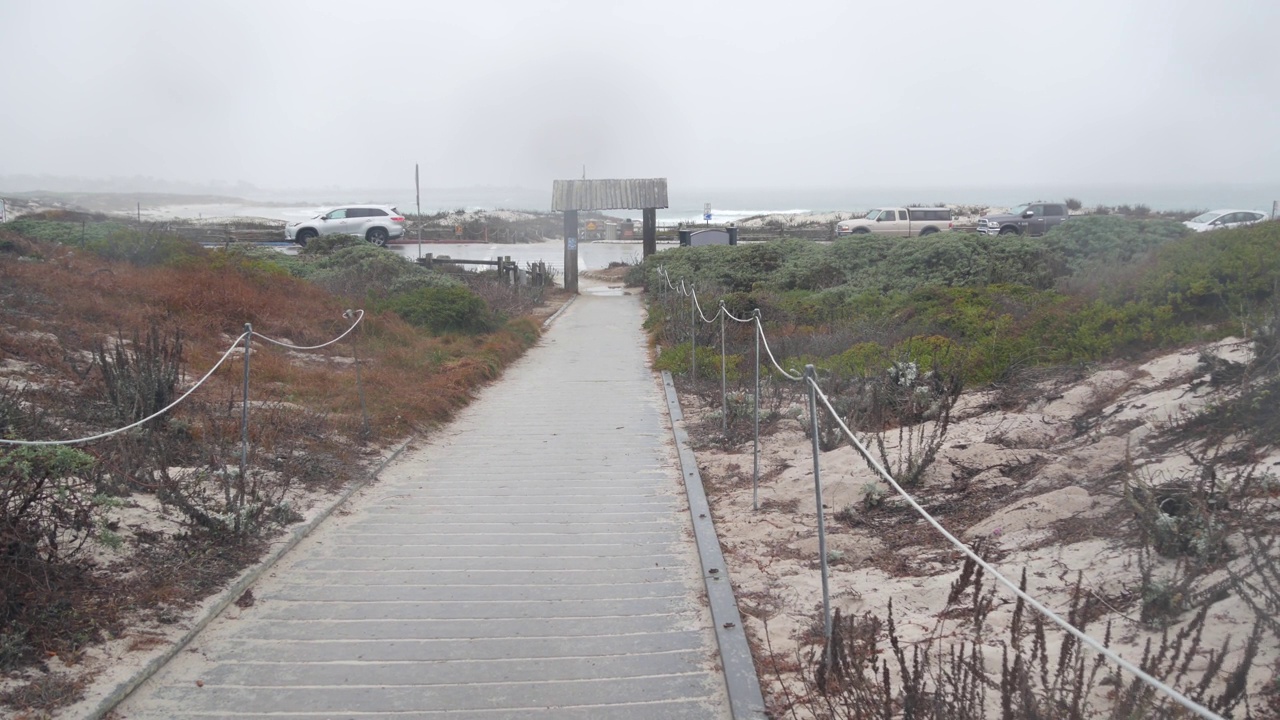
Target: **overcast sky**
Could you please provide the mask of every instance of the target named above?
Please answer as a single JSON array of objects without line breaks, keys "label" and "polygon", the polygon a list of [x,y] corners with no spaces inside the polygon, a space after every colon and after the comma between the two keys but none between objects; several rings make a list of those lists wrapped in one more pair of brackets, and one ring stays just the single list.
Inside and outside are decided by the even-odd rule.
[{"label": "overcast sky", "polygon": [[548,186],[553,178],[588,177],[669,177],[673,184],[701,187],[965,186],[1085,182],[1135,183],[1280,182],[1280,3],[1275,0],[786,0],[718,2],[647,0],[272,1],[0,0],[0,175],[108,177],[146,176],[192,182],[248,182],[264,188],[385,187],[411,182],[413,163],[422,163],[423,186]]}]

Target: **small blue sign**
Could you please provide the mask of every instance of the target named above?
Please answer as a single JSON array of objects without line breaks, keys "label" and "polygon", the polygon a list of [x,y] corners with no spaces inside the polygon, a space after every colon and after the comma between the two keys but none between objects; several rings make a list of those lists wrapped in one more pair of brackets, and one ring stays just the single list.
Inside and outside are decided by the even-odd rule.
[{"label": "small blue sign", "polygon": [[703,215],[704,221],[710,222],[712,218],[712,214],[708,213],[707,213]]}]

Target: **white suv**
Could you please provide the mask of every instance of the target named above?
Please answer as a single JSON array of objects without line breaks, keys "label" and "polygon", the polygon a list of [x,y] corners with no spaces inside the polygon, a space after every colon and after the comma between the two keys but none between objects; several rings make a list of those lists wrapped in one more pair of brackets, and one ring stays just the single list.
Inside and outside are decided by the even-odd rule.
[{"label": "white suv", "polygon": [[289,223],[285,229],[286,239],[305,247],[308,241],[321,235],[349,234],[363,237],[371,243],[384,247],[388,241],[403,237],[405,217],[394,207],[382,205],[353,205],[334,209],[305,221]]}]

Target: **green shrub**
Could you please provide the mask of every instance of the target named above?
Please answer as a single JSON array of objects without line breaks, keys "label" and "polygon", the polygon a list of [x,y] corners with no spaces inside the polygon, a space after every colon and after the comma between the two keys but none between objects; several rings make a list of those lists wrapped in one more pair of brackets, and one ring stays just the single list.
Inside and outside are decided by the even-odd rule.
[{"label": "green shrub", "polygon": [[860,342],[841,353],[815,363],[818,368],[829,371],[842,377],[865,377],[882,372],[890,365],[889,352],[881,344],[873,342]]},{"label": "green shrub", "polygon": [[1253,226],[1202,233],[1193,233],[1162,246],[1154,253],[1153,266],[1141,281],[1136,295],[1147,302],[1169,305],[1175,312],[1204,320],[1224,320],[1272,297],[1280,280],[1280,222],[1265,222]]},{"label": "green shrub", "polygon": [[478,333],[491,331],[497,327],[497,320],[483,299],[465,287],[452,286],[448,287],[428,287],[391,297],[385,304],[385,309],[390,310],[412,325],[425,328],[434,333],[454,332],[467,333]]},{"label": "green shrub", "polygon": [[179,265],[207,256],[208,251],[195,242],[181,237],[156,231],[141,231],[130,228],[118,230],[104,238],[87,241],[86,247],[93,253],[110,260],[124,261],[139,266]]},{"label": "green shrub", "polygon": [[[690,353],[690,346],[688,342],[664,348],[654,364],[655,370],[666,371],[678,376],[688,376],[691,370]],[[721,353],[718,347],[698,346],[697,351],[697,373],[699,379],[719,378],[721,373]],[[744,360],[741,355],[728,355],[726,359],[726,372],[728,380],[736,382],[739,378],[738,369]]]},{"label": "green shrub", "polygon": [[84,242],[103,240],[115,233],[131,229],[130,226],[113,222],[88,222],[84,223],[46,220],[22,217],[14,220],[6,224],[6,229],[32,239],[78,245]]},{"label": "green shrub", "polygon": [[342,248],[367,244],[365,240],[359,236],[348,234],[334,234],[318,236],[309,240],[305,246],[301,249],[300,254],[307,255],[330,255]]},{"label": "green shrub", "polygon": [[231,270],[253,275],[279,276],[286,275],[295,275],[294,266],[297,262],[296,256],[287,255],[269,247],[263,247],[250,244],[235,244],[222,248],[217,248],[208,253],[205,262],[208,268],[219,270]]},{"label": "green shrub", "polygon": [[908,292],[923,286],[975,286],[995,283],[1025,285],[1040,288],[1048,287],[1052,279],[1044,250],[1039,240],[1017,236],[994,237],[965,233],[945,232],[897,243],[869,278],[865,273],[853,283],[858,290],[903,291]]},{"label": "green shrub", "polygon": [[[1258,309],[1280,285],[1280,222],[1196,235],[1177,222],[1166,219],[1111,216],[1073,218],[1041,239],[942,232],[925,238],[849,237],[826,245],[791,239],[750,245],[674,249],[646,259],[642,267],[652,290],[660,290],[646,326],[673,352],[688,323],[688,300],[668,291],[656,273],[660,261],[675,281],[695,284],[705,309],[711,310],[722,299],[735,316],[746,317],[759,308],[768,330],[785,327],[788,340],[774,347],[789,368],[811,363],[840,377],[860,376],[872,365],[911,348],[898,347],[903,338],[936,336],[959,367],[968,386],[1001,379],[1014,369],[1036,364],[1089,362],[1216,338],[1259,324]],[[683,360],[671,360],[671,370],[688,373],[686,349]]]},{"label": "green shrub", "polygon": [[306,259],[297,269],[301,277],[312,281],[336,293],[353,297],[385,298],[406,291],[428,286],[455,286],[459,284],[434,271],[418,265],[394,252],[361,241],[357,244],[340,246],[332,252]]},{"label": "green shrub", "polygon": [[681,278],[701,289],[716,288],[726,292],[839,290],[843,296],[871,292],[907,292],[927,285],[970,286],[995,282],[1047,287],[1052,280],[1043,246],[1036,240],[1017,237],[990,238],[984,235],[946,232],[922,238],[903,239],[872,235],[842,238],[826,246],[803,240],[783,240],[740,246],[715,246],[673,249],[645,260],[651,291],[663,290],[666,284],[658,278],[656,268],[661,263],[677,283]]},{"label": "green shrub", "polygon": [[1144,258],[1150,251],[1169,242],[1188,235],[1191,231],[1179,222],[1165,219],[1150,219],[1136,220],[1114,215],[1075,217],[1051,229],[1042,240],[1052,256],[1053,270],[1056,276],[1070,275],[1131,262]]}]

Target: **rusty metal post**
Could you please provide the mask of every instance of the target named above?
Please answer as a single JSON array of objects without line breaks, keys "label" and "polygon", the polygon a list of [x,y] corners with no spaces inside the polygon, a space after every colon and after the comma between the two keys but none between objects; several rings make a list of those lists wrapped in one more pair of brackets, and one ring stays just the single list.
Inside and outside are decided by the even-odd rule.
[{"label": "rusty metal post", "polygon": [[244,327],[243,366],[242,421],[242,448],[240,465],[236,488],[234,531],[238,534],[241,530],[242,515],[246,485],[248,462],[249,428],[249,391],[252,327],[250,323],[245,323]]},{"label": "rusty metal post", "polygon": [[[367,442],[371,435],[371,431],[367,411],[365,395],[363,388],[360,360],[358,353],[358,339],[363,330],[362,326],[353,334],[352,341],[353,358],[357,380],[357,388],[362,418],[362,440]],[[354,316],[353,310],[347,310],[344,315],[347,319]]]},{"label": "rusty metal post", "polygon": [[827,551],[826,546],[824,513],[820,475],[820,451],[818,414],[816,394],[817,390],[816,371],[814,365],[806,365],[804,374],[808,386],[808,401],[811,418],[812,444],[817,522],[823,603],[824,636],[826,643],[827,658],[830,662],[832,650],[832,624],[830,604]]},{"label": "rusty metal post", "polygon": [[696,296],[693,291],[691,285],[689,296],[690,296],[691,334],[691,388],[696,382],[696,349],[697,317],[697,309]]},{"label": "rusty metal post", "polygon": [[727,400],[727,354],[725,336],[725,316],[727,313],[724,301],[721,299],[719,309],[721,344],[722,394],[722,434],[727,438],[728,434],[727,419],[728,415]]},{"label": "rusty metal post", "polygon": [[763,331],[760,322],[760,311],[757,307],[753,313],[755,320],[755,330],[754,376],[755,386],[753,401],[754,433],[753,458],[753,510],[759,511],[758,499],[760,446],[759,431],[760,362],[760,338]]}]

